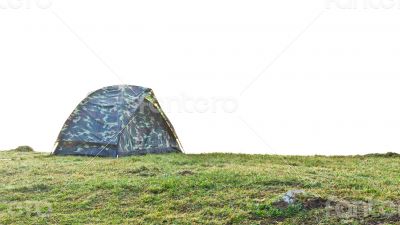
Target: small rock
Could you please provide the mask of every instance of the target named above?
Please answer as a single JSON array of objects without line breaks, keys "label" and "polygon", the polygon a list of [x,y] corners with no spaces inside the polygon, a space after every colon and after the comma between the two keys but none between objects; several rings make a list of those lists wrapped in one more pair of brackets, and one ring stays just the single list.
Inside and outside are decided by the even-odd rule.
[{"label": "small rock", "polygon": [[296,196],[300,195],[298,194],[303,194],[306,192],[302,190],[291,190],[286,193],[285,194],[282,198],[282,200],[288,204],[292,204],[296,202]]},{"label": "small rock", "polygon": [[313,209],[326,207],[329,203],[329,205],[334,205],[337,203],[336,202],[328,200],[327,199],[316,196],[313,195],[302,190],[291,190],[286,193],[278,200],[272,203],[273,206],[279,209],[285,209],[291,205],[297,204],[301,205],[304,209],[309,210]]}]

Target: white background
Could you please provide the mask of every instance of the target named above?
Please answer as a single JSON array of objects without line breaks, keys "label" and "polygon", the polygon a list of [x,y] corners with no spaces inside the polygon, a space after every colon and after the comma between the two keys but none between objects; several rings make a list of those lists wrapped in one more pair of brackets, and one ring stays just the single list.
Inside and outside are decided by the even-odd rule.
[{"label": "white background", "polygon": [[220,152],[283,154],[361,154],[373,152],[400,151],[400,63],[400,1],[382,0],[294,0],[274,1],[256,0],[236,1],[232,0],[174,1],[114,1],[0,0],[0,95],[1,99],[0,122],[0,149],[9,149],[21,145],[30,145],[39,151],[50,151],[61,127],[74,108],[89,92],[105,86],[124,83],[152,87],[175,127],[187,153]]}]

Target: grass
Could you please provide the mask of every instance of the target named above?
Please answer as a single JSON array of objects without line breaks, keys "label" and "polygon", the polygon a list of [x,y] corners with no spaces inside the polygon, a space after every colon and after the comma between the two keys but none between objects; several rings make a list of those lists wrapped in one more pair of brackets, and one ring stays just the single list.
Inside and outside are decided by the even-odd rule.
[{"label": "grass", "polygon": [[[333,157],[315,156],[311,157],[259,155],[221,154],[209,154],[195,155],[173,154],[136,156],[121,158],[59,157],[35,152],[7,151],[0,153],[0,224],[190,224],[379,224],[399,224],[400,174],[400,157],[394,154],[345,157]],[[299,188],[317,199],[323,199],[324,206],[301,202],[284,207],[275,203],[285,192]],[[377,206],[367,215],[344,215],[328,209],[327,204],[337,206],[340,202],[363,203],[373,202]],[[349,212],[346,206],[341,212]]]}]

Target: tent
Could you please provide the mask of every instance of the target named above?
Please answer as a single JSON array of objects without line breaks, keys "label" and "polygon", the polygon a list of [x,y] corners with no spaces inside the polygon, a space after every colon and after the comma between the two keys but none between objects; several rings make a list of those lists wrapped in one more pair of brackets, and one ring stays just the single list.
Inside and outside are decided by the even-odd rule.
[{"label": "tent", "polygon": [[76,108],[69,117],[63,126],[57,139],[54,152],[55,155],[75,155],[98,156],[106,156],[113,157],[154,153],[182,152],[182,148],[176,133],[172,125],[161,108],[152,90],[148,88],[128,85],[113,86],[105,87],[89,94]]}]

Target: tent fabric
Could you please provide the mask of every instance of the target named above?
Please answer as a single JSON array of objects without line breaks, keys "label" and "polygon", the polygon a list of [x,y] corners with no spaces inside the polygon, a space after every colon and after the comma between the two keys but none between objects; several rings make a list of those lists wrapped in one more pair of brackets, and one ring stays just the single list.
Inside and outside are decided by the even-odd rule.
[{"label": "tent fabric", "polygon": [[77,155],[100,156],[109,156],[113,157],[152,153],[183,152],[174,128],[162,110],[151,89],[137,86],[123,85],[106,87],[91,93],[77,106],[65,123],[58,136],[54,153],[56,155]]}]

